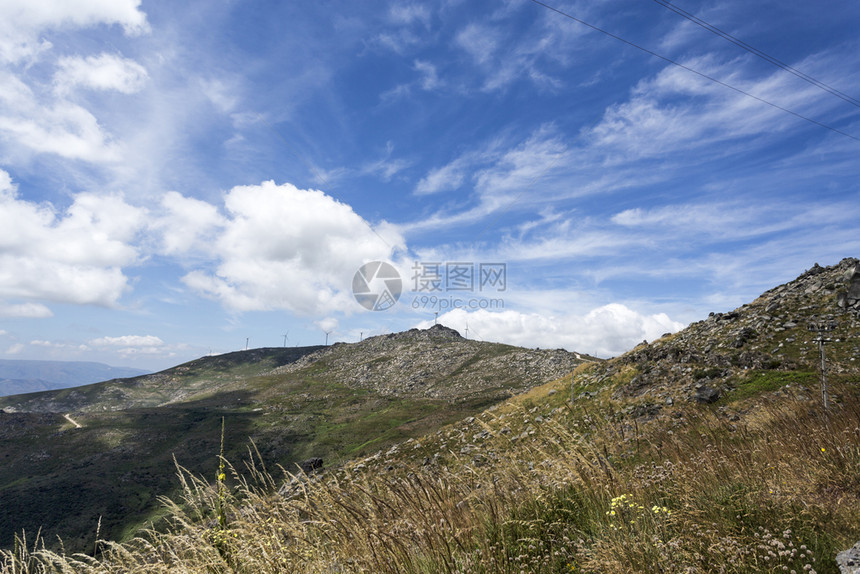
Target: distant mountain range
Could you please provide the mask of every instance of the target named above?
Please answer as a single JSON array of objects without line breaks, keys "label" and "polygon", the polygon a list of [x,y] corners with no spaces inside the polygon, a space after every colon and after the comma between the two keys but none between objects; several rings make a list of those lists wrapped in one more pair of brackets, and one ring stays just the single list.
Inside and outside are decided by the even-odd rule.
[{"label": "distant mountain range", "polygon": [[124,367],[115,367],[100,363],[92,362],[25,360],[0,360],[0,396],[4,396],[51,390],[61,389],[121,378],[134,377],[149,373],[148,371]]}]

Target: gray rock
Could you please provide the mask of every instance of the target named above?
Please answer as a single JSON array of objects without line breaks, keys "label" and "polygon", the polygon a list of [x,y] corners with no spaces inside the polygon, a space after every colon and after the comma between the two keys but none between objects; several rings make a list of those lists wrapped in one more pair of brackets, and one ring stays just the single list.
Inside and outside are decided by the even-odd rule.
[{"label": "gray rock", "polygon": [[718,389],[704,385],[695,392],[694,399],[698,402],[708,404],[716,402],[720,397],[720,392]]},{"label": "gray rock", "polygon": [[857,542],[853,547],[837,554],[836,561],[839,567],[841,574],[860,574],[860,542]]},{"label": "gray rock", "polygon": [[319,469],[323,469],[323,459],[318,457],[314,457],[298,463],[301,470],[306,474],[310,474]]}]

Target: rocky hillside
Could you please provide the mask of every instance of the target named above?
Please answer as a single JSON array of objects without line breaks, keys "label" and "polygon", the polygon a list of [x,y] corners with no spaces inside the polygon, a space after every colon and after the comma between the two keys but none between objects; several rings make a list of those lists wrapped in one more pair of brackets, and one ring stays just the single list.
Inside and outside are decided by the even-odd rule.
[{"label": "rocky hillside", "polygon": [[616,360],[594,370],[598,382],[613,381],[615,398],[629,397],[657,407],[683,401],[713,402],[731,399],[751,390],[748,386],[814,388],[818,382],[819,350],[816,340],[819,326],[825,325],[827,372],[836,381],[860,374],[860,261],[848,257],[835,266],[821,267],[817,264],[793,281],[769,290],[752,302],[727,313],[713,313],[706,319],[692,324],[683,331],[640,346]]},{"label": "rocky hillside", "polygon": [[477,392],[495,390],[516,394],[543,382],[563,376],[585,361],[600,361],[592,357],[559,349],[555,350],[525,349],[502,344],[480,342],[463,338],[458,332],[442,325],[436,325],[426,330],[413,329],[407,332],[372,337],[356,344],[338,344],[318,351],[273,371],[279,374],[298,373],[308,369],[314,369],[355,388],[368,389],[387,395],[426,397],[458,401]]}]

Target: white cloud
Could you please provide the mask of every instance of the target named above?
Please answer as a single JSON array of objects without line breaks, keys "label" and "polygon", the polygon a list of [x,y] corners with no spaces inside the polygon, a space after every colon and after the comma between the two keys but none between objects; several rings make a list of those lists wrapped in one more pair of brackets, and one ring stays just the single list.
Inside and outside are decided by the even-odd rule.
[{"label": "white cloud", "polygon": [[58,69],[54,77],[55,91],[60,94],[66,94],[79,86],[95,90],[115,90],[129,95],[140,90],[148,78],[147,70],[135,61],[109,54],[104,53],[98,56],[80,57],[66,57],[60,58],[57,65]]},{"label": "white cloud", "polygon": [[416,60],[414,63],[413,68],[422,75],[420,82],[421,88],[425,90],[432,90],[436,89],[442,85],[441,81],[438,77],[437,69],[432,63],[424,61]]},{"label": "white cloud", "polygon": [[337,319],[332,317],[326,317],[326,318],[313,322],[325,333],[331,333],[337,330],[339,323]]},{"label": "white cloud", "polygon": [[29,344],[33,346],[56,349],[67,349],[77,351],[87,351],[91,348],[84,344],[75,344],[52,341],[44,340],[32,340]]},{"label": "white cloud", "polygon": [[[374,174],[379,176],[385,181],[389,181],[397,174],[413,165],[413,161],[405,159],[393,159],[394,147],[393,143],[389,141],[386,144],[385,154],[380,160],[369,163],[362,167],[361,174]],[[343,173],[334,173],[334,177],[340,177]],[[325,177],[325,181],[330,182],[333,180]]]},{"label": "white cloud", "polygon": [[24,344],[19,343],[15,343],[8,348],[5,353],[9,355],[13,355],[21,353],[25,348]]},{"label": "white cloud", "polygon": [[426,6],[419,4],[410,4],[396,3],[391,5],[389,12],[389,20],[394,23],[404,25],[412,24],[414,22],[420,22],[426,26],[430,20],[430,14]]},{"label": "white cloud", "polygon": [[89,344],[96,347],[113,346],[157,347],[163,346],[164,342],[159,337],[151,335],[126,335],[122,336],[112,337],[108,336],[90,340]]},{"label": "white cloud", "polygon": [[[537,203],[550,205],[566,196],[570,197],[580,193],[571,185],[570,172],[577,169],[572,159],[572,151],[556,132],[554,126],[547,124],[535,129],[529,137],[517,144],[511,144],[500,137],[487,143],[483,148],[466,152],[444,166],[432,170],[416,184],[415,195],[424,195],[457,189],[471,181],[479,199],[478,203],[465,211],[453,213],[440,212],[407,225],[407,229],[421,229],[454,225],[466,221],[472,222],[493,213],[515,207],[519,209]],[[539,182],[541,193],[530,193]]]},{"label": "white cloud", "polygon": [[355,310],[356,304],[350,291],[353,273],[366,261],[392,258],[395,250],[403,248],[403,240],[398,231],[384,222],[373,227],[354,212],[350,206],[339,202],[320,191],[299,189],[290,184],[277,185],[270,180],[257,186],[236,186],[225,197],[226,220],[221,234],[210,246],[208,254],[215,265],[213,270],[196,269],[185,275],[183,282],[194,291],[220,301],[229,308],[241,311],[272,309],[287,309],[304,314]]},{"label": "white cloud", "polygon": [[496,30],[488,26],[473,23],[468,25],[459,32],[456,37],[455,42],[472,57],[477,64],[485,64],[493,57],[498,47],[498,34]]},{"label": "white cloud", "polygon": [[464,180],[467,166],[465,161],[458,159],[442,167],[433,169],[423,178],[416,185],[415,193],[418,195],[426,195],[446,191],[450,191],[455,190],[461,186]]},{"label": "white cloud", "polygon": [[0,296],[84,304],[115,305],[128,286],[121,267],[138,262],[141,256],[132,242],[144,225],[145,210],[127,204],[120,196],[83,193],[76,195],[71,206],[59,214],[51,204],[38,204],[17,198],[16,190],[7,173],[0,169]]},{"label": "white cloud", "polygon": [[[67,98],[79,88],[104,91],[110,90],[128,94],[138,91],[147,79],[147,72],[139,63],[117,55],[104,53],[90,56],[55,53],[48,38],[69,30],[75,31],[103,25],[120,25],[128,36],[149,31],[145,14],[139,10],[140,0],[6,0],[0,6],[0,104],[0,151],[7,161],[28,162],[31,154],[55,154],[63,158],[98,163],[115,163],[123,157],[123,146],[102,123],[102,109],[88,108],[87,103]],[[56,70],[52,83],[40,75],[48,66],[42,63],[54,64]]]},{"label": "white cloud", "polygon": [[[0,84],[5,87],[0,93],[0,134],[14,144],[11,148],[22,147],[37,153],[53,153],[65,158],[86,160],[92,162],[113,162],[120,158],[120,146],[105,133],[95,116],[85,108],[65,100],[58,100],[44,105],[35,93],[17,77],[0,70]],[[21,154],[20,150],[14,149],[15,154]]]},{"label": "white cloud", "polygon": [[99,24],[120,25],[127,35],[136,35],[149,31],[145,13],[139,10],[141,0],[4,0],[0,9],[0,61],[15,62],[36,56],[40,52],[50,48],[50,43],[41,38],[41,32],[50,29],[55,30],[71,28],[88,28]]},{"label": "white cloud", "polygon": [[227,221],[219,214],[217,208],[211,204],[200,200],[183,196],[177,192],[171,190],[162,197],[161,203],[164,213],[153,222],[152,227],[160,236],[162,245],[160,250],[166,254],[187,254],[193,252],[206,251]]},{"label": "white cloud", "polygon": [[562,165],[569,152],[566,144],[555,134],[552,125],[543,125],[520,145],[503,153],[493,165],[479,172],[476,177],[476,187],[484,196],[497,195],[511,191],[524,191],[539,180],[544,180],[541,185],[546,185],[546,176],[556,167]]},{"label": "white cloud", "polygon": [[[645,315],[618,303],[612,303],[594,309],[583,315],[552,316],[508,310],[497,312],[482,310],[468,312],[462,309],[457,309],[440,316],[438,322],[455,329],[464,334],[468,325],[470,336],[487,341],[495,341],[524,347],[563,348],[604,358],[614,356],[625,352],[644,340],[653,340],[668,332],[675,332],[686,326],[671,319],[664,313]],[[432,325],[432,321],[426,321],[419,325],[422,329]]]},{"label": "white cloud", "polygon": [[126,359],[143,355],[149,356],[170,357],[175,356],[176,350],[188,348],[186,344],[174,345],[169,345],[157,336],[149,335],[124,335],[122,336],[109,336],[98,338],[88,341],[88,345],[81,345],[80,350],[87,350],[91,347],[100,350],[115,353]]},{"label": "white cloud", "polygon": [[0,302],[0,317],[42,318],[52,317],[54,315],[49,308],[44,305],[36,303],[6,304]]},{"label": "white cloud", "polygon": [[[671,152],[682,152],[732,140],[760,135],[769,136],[797,128],[802,120],[788,117],[787,113],[759,100],[764,100],[809,117],[819,115],[822,111],[835,106],[835,99],[822,98],[818,89],[787,74],[775,72],[768,75],[750,75],[749,57],[724,62],[709,56],[689,59],[681,62],[686,66],[718,79],[760,99],[750,97],[675,66],[667,66],[654,76],[641,81],[634,87],[628,100],[607,108],[601,121],[589,133],[593,143],[611,152],[622,152],[624,160],[661,156]],[[739,148],[724,148],[720,154],[739,153]]]}]

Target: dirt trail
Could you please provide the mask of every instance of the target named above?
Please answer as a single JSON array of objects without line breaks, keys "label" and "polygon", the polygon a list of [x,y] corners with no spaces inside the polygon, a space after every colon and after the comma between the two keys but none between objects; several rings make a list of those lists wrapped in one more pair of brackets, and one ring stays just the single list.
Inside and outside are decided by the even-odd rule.
[{"label": "dirt trail", "polygon": [[84,428],[80,424],[73,419],[71,418],[69,414],[64,414],[63,416],[71,423],[76,427],[74,428]]}]

